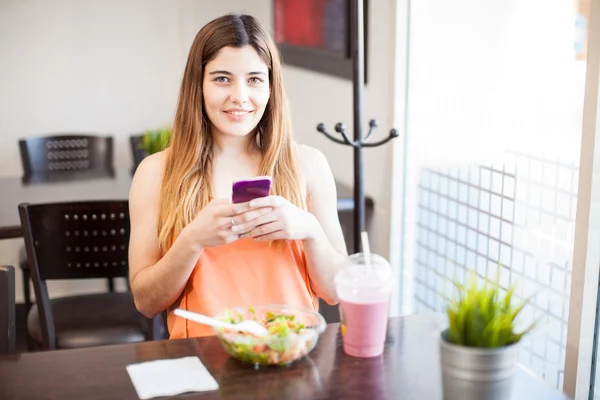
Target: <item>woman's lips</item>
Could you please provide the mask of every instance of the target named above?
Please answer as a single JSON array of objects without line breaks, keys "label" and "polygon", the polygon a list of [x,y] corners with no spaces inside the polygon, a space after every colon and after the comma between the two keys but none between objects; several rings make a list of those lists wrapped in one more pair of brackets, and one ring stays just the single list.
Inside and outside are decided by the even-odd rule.
[{"label": "woman's lips", "polygon": [[238,121],[242,121],[252,113],[254,111],[244,110],[228,110],[223,112],[228,116],[229,120],[230,119],[237,122]]}]

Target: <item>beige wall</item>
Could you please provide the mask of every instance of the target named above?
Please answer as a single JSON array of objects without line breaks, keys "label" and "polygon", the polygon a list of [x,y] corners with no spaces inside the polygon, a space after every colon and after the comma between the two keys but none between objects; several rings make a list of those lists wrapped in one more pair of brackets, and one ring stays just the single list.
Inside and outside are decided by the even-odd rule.
[{"label": "beige wall", "polygon": [[[353,131],[353,98],[351,81],[341,79],[299,68],[287,67],[285,75],[286,86],[291,103],[295,133],[298,141],[314,146],[324,152],[336,177],[349,185],[353,185],[353,149],[331,142],[314,128],[320,122],[325,122],[331,134],[337,134],[334,130],[334,125],[342,121],[347,127],[351,136]],[[368,129],[368,121],[372,118],[378,119],[379,127],[376,134],[377,138],[387,136],[392,124],[393,96],[393,19],[394,13],[392,0],[371,1],[368,43],[368,83],[364,89],[363,109],[364,129]],[[364,178],[366,194],[372,197],[376,204],[373,228],[370,234],[372,250],[388,257],[390,209],[391,145],[382,147],[364,150]]]},{"label": "beige wall", "polygon": [[[0,0],[0,85],[3,94],[0,98],[0,176],[20,176],[22,172],[17,147],[17,138],[59,132],[83,131],[111,134],[115,137],[116,165],[128,169],[131,163],[127,139],[129,134],[168,123],[172,118],[182,71],[193,39],[200,27],[211,19],[231,11],[249,12],[270,26],[272,17],[271,0],[200,1],[190,0],[112,0],[98,1],[66,0],[50,2],[42,0]],[[352,87],[349,81],[287,65],[285,69],[285,81],[292,108],[296,139],[320,149],[327,157],[335,176],[344,183],[353,184],[352,150],[330,142],[314,129],[319,122],[325,122],[331,131],[336,122],[343,122],[352,130]],[[393,0],[371,0],[369,40],[369,82],[364,92],[364,129],[370,117],[378,119],[380,126],[377,137],[385,136],[391,127],[393,90]],[[388,257],[390,207],[391,149],[389,145],[382,148],[365,150],[365,190],[377,204],[371,238],[373,251]],[[103,290],[103,285],[97,282],[76,283],[58,283],[50,287],[53,296],[92,290]],[[21,240],[0,241],[0,262],[16,264]],[[17,301],[22,300],[21,285],[18,281]]]}]

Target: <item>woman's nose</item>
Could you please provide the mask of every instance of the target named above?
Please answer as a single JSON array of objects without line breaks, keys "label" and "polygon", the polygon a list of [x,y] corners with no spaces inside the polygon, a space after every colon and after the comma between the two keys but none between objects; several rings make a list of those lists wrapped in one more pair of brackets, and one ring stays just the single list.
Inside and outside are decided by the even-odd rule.
[{"label": "woman's nose", "polygon": [[234,103],[242,104],[247,102],[248,100],[248,93],[246,85],[245,85],[241,83],[238,83],[231,86],[230,101]]}]

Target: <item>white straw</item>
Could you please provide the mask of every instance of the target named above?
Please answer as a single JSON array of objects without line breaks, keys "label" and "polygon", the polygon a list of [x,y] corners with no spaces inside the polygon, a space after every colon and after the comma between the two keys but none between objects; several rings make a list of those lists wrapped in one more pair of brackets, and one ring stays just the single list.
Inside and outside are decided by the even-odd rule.
[{"label": "white straw", "polygon": [[372,269],[371,264],[371,255],[367,231],[362,231],[361,234],[361,238],[362,246],[366,264],[369,271]]}]

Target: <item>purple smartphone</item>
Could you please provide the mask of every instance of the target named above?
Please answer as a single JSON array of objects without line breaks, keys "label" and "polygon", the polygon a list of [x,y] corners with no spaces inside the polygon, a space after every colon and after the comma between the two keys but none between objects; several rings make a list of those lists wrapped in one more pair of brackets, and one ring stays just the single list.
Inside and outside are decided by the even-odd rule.
[{"label": "purple smartphone", "polygon": [[233,183],[232,192],[232,203],[241,203],[250,201],[256,198],[269,196],[270,192],[271,184],[272,181],[270,176],[261,176],[253,178],[237,181]]}]

